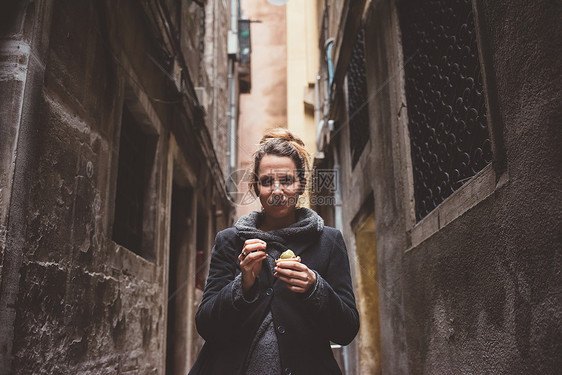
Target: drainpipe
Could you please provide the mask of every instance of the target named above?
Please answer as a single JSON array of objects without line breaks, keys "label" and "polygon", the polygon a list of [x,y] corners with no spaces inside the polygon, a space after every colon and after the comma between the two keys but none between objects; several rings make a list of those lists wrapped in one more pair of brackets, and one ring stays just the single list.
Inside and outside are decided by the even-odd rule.
[{"label": "drainpipe", "polygon": [[239,10],[238,4],[238,0],[231,0],[231,22],[230,27],[231,25],[231,29],[235,34],[237,33],[238,13],[238,8]]},{"label": "drainpipe", "polygon": [[315,116],[315,123],[317,128],[318,128],[322,113],[320,103],[320,99],[319,97],[320,93],[320,89],[321,77],[318,73],[316,77],[315,88],[314,86],[315,92],[315,112],[314,110]]},{"label": "drainpipe", "polygon": [[229,71],[228,75],[229,85],[229,111],[228,115],[229,119],[229,144],[229,175],[233,172],[236,166],[236,154],[235,150],[236,130],[236,90],[235,73],[234,69],[235,67],[235,63],[234,59],[229,59]]},{"label": "drainpipe", "polygon": [[334,214],[335,224],[335,228],[340,230],[343,234],[343,214],[342,210],[341,187],[341,170],[337,150],[334,150],[333,154],[334,158],[334,166],[333,166],[335,177],[335,190],[334,195],[335,201]]},{"label": "drainpipe", "polygon": [[231,0],[231,14],[229,36],[229,45],[235,43],[236,53],[229,53],[235,51],[229,51],[228,68],[228,110],[227,114],[228,122],[228,144],[227,157],[228,173],[229,177],[233,173],[236,166],[236,152],[235,148],[236,134],[236,110],[237,102],[236,93],[235,66],[237,57],[238,43],[238,37],[237,33],[238,29],[238,15],[239,5],[237,0]]},{"label": "drainpipe", "polygon": [[[335,175],[335,187],[334,196],[335,200],[334,211],[334,221],[335,228],[339,230],[343,233],[343,214],[342,210],[341,187],[341,170],[339,162],[339,158],[337,150],[334,144],[334,149],[333,156],[334,160],[333,171]],[[342,353],[344,369],[344,374],[350,374],[350,355],[348,346],[342,346]]]}]

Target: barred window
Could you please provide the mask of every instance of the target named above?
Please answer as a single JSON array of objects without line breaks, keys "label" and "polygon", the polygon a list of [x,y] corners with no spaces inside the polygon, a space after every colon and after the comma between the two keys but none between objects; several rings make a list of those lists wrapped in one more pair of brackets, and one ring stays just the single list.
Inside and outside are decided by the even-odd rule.
[{"label": "barred window", "polygon": [[415,209],[417,221],[422,219],[469,179],[491,162],[492,158],[491,142],[487,125],[486,110],[471,0],[451,0],[411,1],[399,2],[399,8],[404,54],[405,87],[414,178]]},{"label": "barred window", "polygon": [[369,140],[369,124],[368,101],[365,68],[364,41],[364,32],[362,28],[358,34],[347,73],[348,103],[348,109],[350,136],[350,142],[352,166],[354,168]]}]

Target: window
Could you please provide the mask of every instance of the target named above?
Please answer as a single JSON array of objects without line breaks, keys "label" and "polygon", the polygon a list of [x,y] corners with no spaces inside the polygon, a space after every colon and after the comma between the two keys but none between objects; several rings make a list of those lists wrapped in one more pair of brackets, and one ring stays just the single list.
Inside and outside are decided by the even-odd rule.
[{"label": "window", "polygon": [[352,55],[347,74],[348,102],[348,109],[352,166],[354,168],[358,161],[365,147],[369,140],[369,122],[368,103],[367,88],[365,70],[364,41],[364,32],[362,28],[358,34],[356,43],[353,50]]},{"label": "window", "polygon": [[426,1],[400,1],[399,7],[404,57],[405,84],[413,171],[416,220],[422,219],[455,191],[492,161],[492,151],[486,116],[486,108],[471,1],[463,0],[452,2],[445,0]]},{"label": "window", "polygon": [[145,258],[149,259],[153,258],[153,252],[147,244],[143,244],[143,224],[146,213],[146,192],[152,170],[155,148],[151,138],[144,132],[142,127],[135,119],[129,110],[125,106],[123,109],[119,151],[117,184],[113,230],[113,240],[128,249]]},{"label": "window", "polygon": [[172,191],[170,213],[170,240],[168,264],[168,295],[166,347],[166,374],[187,374],[189,363],[185,354],[192,346],[192,340],[187,333],[191,322],[194,318],[190,312],[189,306],[193,297],[186,286],[191,285],[189,280],[193,279],[190,245],[194,231],[191,224],[193,211],[194,191],[179,180],[175,174],[172,183]]},{"label": "window", "polygon": [[238,36],[240,53],[239,51],[239,72],[238,70],[240,87],[240,93],[249,93],[251,89],[251,22],[247,19],[238,19]]}]

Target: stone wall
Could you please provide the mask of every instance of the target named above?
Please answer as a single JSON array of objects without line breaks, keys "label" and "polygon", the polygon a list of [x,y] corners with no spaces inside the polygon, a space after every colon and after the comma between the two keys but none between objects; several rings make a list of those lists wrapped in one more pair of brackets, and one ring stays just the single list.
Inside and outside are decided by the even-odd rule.
[{"label": "stone wall", "polygon": [[[229,64],[227,52],[227,30],[231,27],[230,9],[230,1],[209,1],[205,9],[205,17],[206,31],[204,37],[204,63],[200,68],[200,85],[206,89],[207,115],[207,125],[212,136],[213,142],[216,146],[217,158],[223,167],[223,174],[228,175],[229,158],[228,151],[229,128],[228,87],[228,79],[215,79],[221,77],[227,78],[229,73]],[[237,117],[236,109],[232,115]]]},{"label": "stone wall", "polygon": [[403,277],[405,284],[404,295],[405,307],[417,320],[407,323],[410,373],[455,372],[522,374],[527,373],[556,374],[562,364],[562,326],[561,322],[562,302],[560,294],[562,258],[561,209],[562,156],[560,123],[562,112],[560,105],[562,80],[560,37],[562,30],[558,21],[562,15],[561,5],[546,0],[532,3],[501,1],[476,1],[475,5],[487,80],[487,90],[491,115],[491,132],[495,137],[496,150],[494,168],[499,171],[493,192],[437,233],[409,251],[404,257]]},{"label": "stone wall", "polygon": [[[69,374],[164,373],[166,365],[174,367],[174,373],[185,373],[195,358],[193,315],[200,293],[196,289],[196,264],[205,272],[205,260],[209,255],[213,234],[231,222],[231,208],[224,191],[223,162],[214,155],[225,155],[225,141],[213,145],[208,123],[195,95],[194,85],[213,83],[226,87],[226,67],[214,71],[214,76],[202,77],[203,50],[193,40],[202,40],[200,20],[180,16],[190,12],[201,17],[205,9],[183,9],[185,2],[168,2],[169,28],[187,39],[176,62],[182,69],[180,93],[169,52],[179,51],[175,39],[165,35],[166,21],[152,13],[157,2],[39,1],[4,5],[8,19],[22,21],[13,24],[3,23],[1,52],[0,91],[2,95],[2,121],[0,143],[2,162],[0,169],[0,319],[1,333],[0,372],[19,374]],[[149,174],[145,176],[146,194],[143,215],[143,251],[138,255],[113,240],[113,231],[121,122],[124,106],[154,142]],[[179,265],[170,263],[170,242],[172,185],[186,187],[185,207],[192,207],[181,223],[187,236],[171,251],[182,251]],[[182,320],[168,310],[168,302],[176,294],[187,319]],[[173,344],[172,351],[184,353],[179,362],[167,357],[167,342]],[[225,38],[227,27],[222,13],[217,38]],[[177,290],[168,290],[170,270],[174,269]],[[218,102],[213,109],[218,113],[227,113],[226,102]],[[171,318],[178,324],[178,332],[166,331]],[[196,262],[196,250],[202,250],[202,264]],[[181,338],[170,342],[170,335]],[[226,64],[222,55],[218,64]]]},{"label": "stone wall", "polygon": [[[336,96],[330,112],[337,125],[327,155],[341,163],[342,204],[345,238],[349,247],[359,299],[364,305],[377,301],[368,294],[378,288],[378,311],[361,311],[363,321],[369,323],[373,316],[380,313],[380,347],[360,345],[358,362],[362,373],[405,374],[463,373],[556,374],[561,365],[562,348],[560,315],[562,311],[560,295],[562,238],[559,230],[562,220],[560,183],[562,178],[560,86],[562,74],[560,66],[560,6],[550,1],[520,2],[476,0],[473,4],[480,59],[488,109],[488,127],[493,143],[494,161],[422,220],[416,221],[414,211],[413,176],[408,129],[408,105],[404,91],[404,64],[408,57],[403,56],[399,16],[396,1],[372,2],[354,22],[362,20],[365,28],[366,77],[369,95],[370,139],[355,168],[351,167],[350,132],[345,104],[347,87],[336,80]],[[368,223],[373,214],[376,241],[369,250],[377,261],[376,266],[360,261],[367,251],[355,248],[362,223]],[[343,2],[342,20],[351,15],[351,2]],[[381,351],[380,370],[368,360],[376,355],[376,349]],[[353,46],[342,42],[339,54]],[[340,24],[338,32],[345,34],[348,30]],[[333,59],[341,65],[343,60],[337,54]],[[345,40],[345,36],[329,35],[337,40]],[[335,69],[347,70],[345,65]]]}]

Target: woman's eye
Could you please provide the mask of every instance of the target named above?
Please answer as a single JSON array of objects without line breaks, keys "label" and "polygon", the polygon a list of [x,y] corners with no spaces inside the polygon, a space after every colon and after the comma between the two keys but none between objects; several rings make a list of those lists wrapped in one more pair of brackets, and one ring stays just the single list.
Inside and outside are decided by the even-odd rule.
[{"label": "woman's eye", "polygon": [[263,178],[260,180],[260,184],[263,186],[271,186],[273,183],[273,179],[271,178],[265,177],[267,178]]},{"label": "woman's eye", "polygon": [[280,182],[281,184],[286,186],[291,185],[294,183],[294,179],[289,177],[284,178],[280,179]]}]

